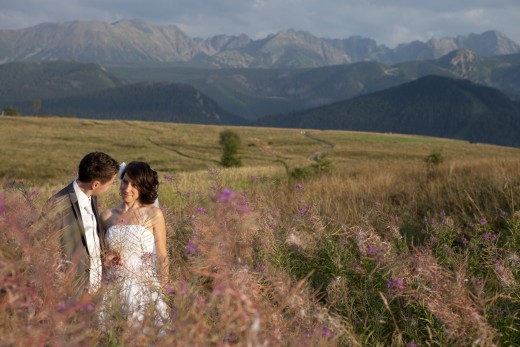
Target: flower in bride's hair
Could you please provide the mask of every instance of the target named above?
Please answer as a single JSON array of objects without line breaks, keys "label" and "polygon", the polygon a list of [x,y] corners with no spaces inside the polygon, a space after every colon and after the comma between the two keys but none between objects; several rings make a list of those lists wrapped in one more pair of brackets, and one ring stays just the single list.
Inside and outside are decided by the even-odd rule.
[{"label": "flower in bride's hair", "polygon": [[122,175],[126,166],[126,163],[124,162],[122,162],[119,167],[119,170],[117,176],[120,179],[122,179]]}]

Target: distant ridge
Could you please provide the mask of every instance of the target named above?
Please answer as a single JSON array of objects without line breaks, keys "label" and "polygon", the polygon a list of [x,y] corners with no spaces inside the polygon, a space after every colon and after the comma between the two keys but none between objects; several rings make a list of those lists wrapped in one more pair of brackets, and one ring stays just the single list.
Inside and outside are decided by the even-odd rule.
[{"label": "distant ridge", "polygon": [[334,129],[379,132],[386,132],[425,135],[516,147],[520,147],[520,104],[513,101],[496,89],[475,84],[469,81],[439,76],[427,76],[402,85],[329,105],[300,112],[265,117],[255,122],[255,125],[289,128]]},{"label": "distant ridge", "polygon": [[217,35],[207,39],[191,38],[174,25],[156,26],[139,19],[117,21],[111,24],[105,22],[87,21],[77,21],[54,23],[45,23],[29,28],[17,30],[0,30],[0,62],[70,60],[103,64],[125,64],[174,63],[195,66],[220,67],[301,68],[353,63],[363,61],[376,61],[391,65],[406,61],[436,59],[456,49],[469,49],[482,56],[488,56],[520,53],[520,46],[497,31],[487,31],[481,34],[472,34],[453,38],[433,39],[426,42],[415,41],[401,44],[393,49],[377,44],[373,39],[356,36],[343,39],[318,38],[310,33],[291,29],[272,34],[262,39],[254,40],[245,35],[235,36]]},{"label": "distant ridge", "polygon": [[[138,120],[200,124],[229,125],[242,125],[247,122],[240,117],[232,114],[220,108],[215,101],[188,85],[179,84],[142,82],[78,96],[74,96],[58,99],[51,99],[43,100],[39,113],[47,115],[67,115],[81,118]],[[27,103],[14,104],[21,109],[29,112]]]},{"label": "distant ridge", "polygon": [[121,86],[128,83],[117,77],[98,64],[88,63],[82,63],[67,61],[53,61],[43,63],[29,62],[0,64],[0,105],[19,101],[50,98],[72,96]]}]

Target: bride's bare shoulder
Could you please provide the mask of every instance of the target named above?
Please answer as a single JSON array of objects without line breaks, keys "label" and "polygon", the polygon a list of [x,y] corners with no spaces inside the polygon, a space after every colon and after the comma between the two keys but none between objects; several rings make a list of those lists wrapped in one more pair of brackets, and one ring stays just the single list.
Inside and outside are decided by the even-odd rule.
[{"label": "bride's bare shoulder", "polygon": [[158,207],[151,205],[147,207],[147,212],[148,216],[152,219],[159,218],[164,218],[164,216],[162,210]]},{"label": "bride's bare shoulder", "polygon": [[116,216],[120,215],[122,210],[121,206],[118,205],[111,208],[109,208],[103,211],[100,216],[101,218],[101,220],[105,221]]}]

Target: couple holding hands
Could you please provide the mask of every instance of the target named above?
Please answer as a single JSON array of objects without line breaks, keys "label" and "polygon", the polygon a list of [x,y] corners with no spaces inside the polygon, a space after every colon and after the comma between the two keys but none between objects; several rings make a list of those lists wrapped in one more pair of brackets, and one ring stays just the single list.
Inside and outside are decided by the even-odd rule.
[{"label": "couple holding hands", "polygon": [[[162,321],[169,318],[168,308],[162,297],[162,288],[168,281],[169,262],[167,253],[166,226],[164,215],[159,207],[154,204],[158,196],[158,174],[145,162],[134,161],[126,165],[121,165],[107,154],[100,152],[93,152],[84,156],[79,165],[78,176],[74,181],[54,195],[50,201],[53,230],[58,231],[61,253],[61,268],[69,277],[76,293],[87,292],[91,294],[98,292],[102,284],[107,284],[104,295],[107,299],[110,294],[116,294],[122,310],[128,316],[129,322],[138,323],[144,319],[145,314],[151,305],[155,305],[156,319]],[[119,188],[122,203],[99,213],[96,198],[110,189],[118,178],[121,180]]]}]

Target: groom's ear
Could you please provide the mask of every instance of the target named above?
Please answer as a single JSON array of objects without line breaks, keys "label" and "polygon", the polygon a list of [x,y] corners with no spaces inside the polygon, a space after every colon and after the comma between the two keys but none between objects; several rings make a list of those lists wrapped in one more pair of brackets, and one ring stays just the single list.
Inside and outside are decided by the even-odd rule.
[{"label": "groom's ear", "polygon": [[94,190],[100,186],[101,184],[101,182],[97,180],[95,180],[91,182],[91,189]]}]

